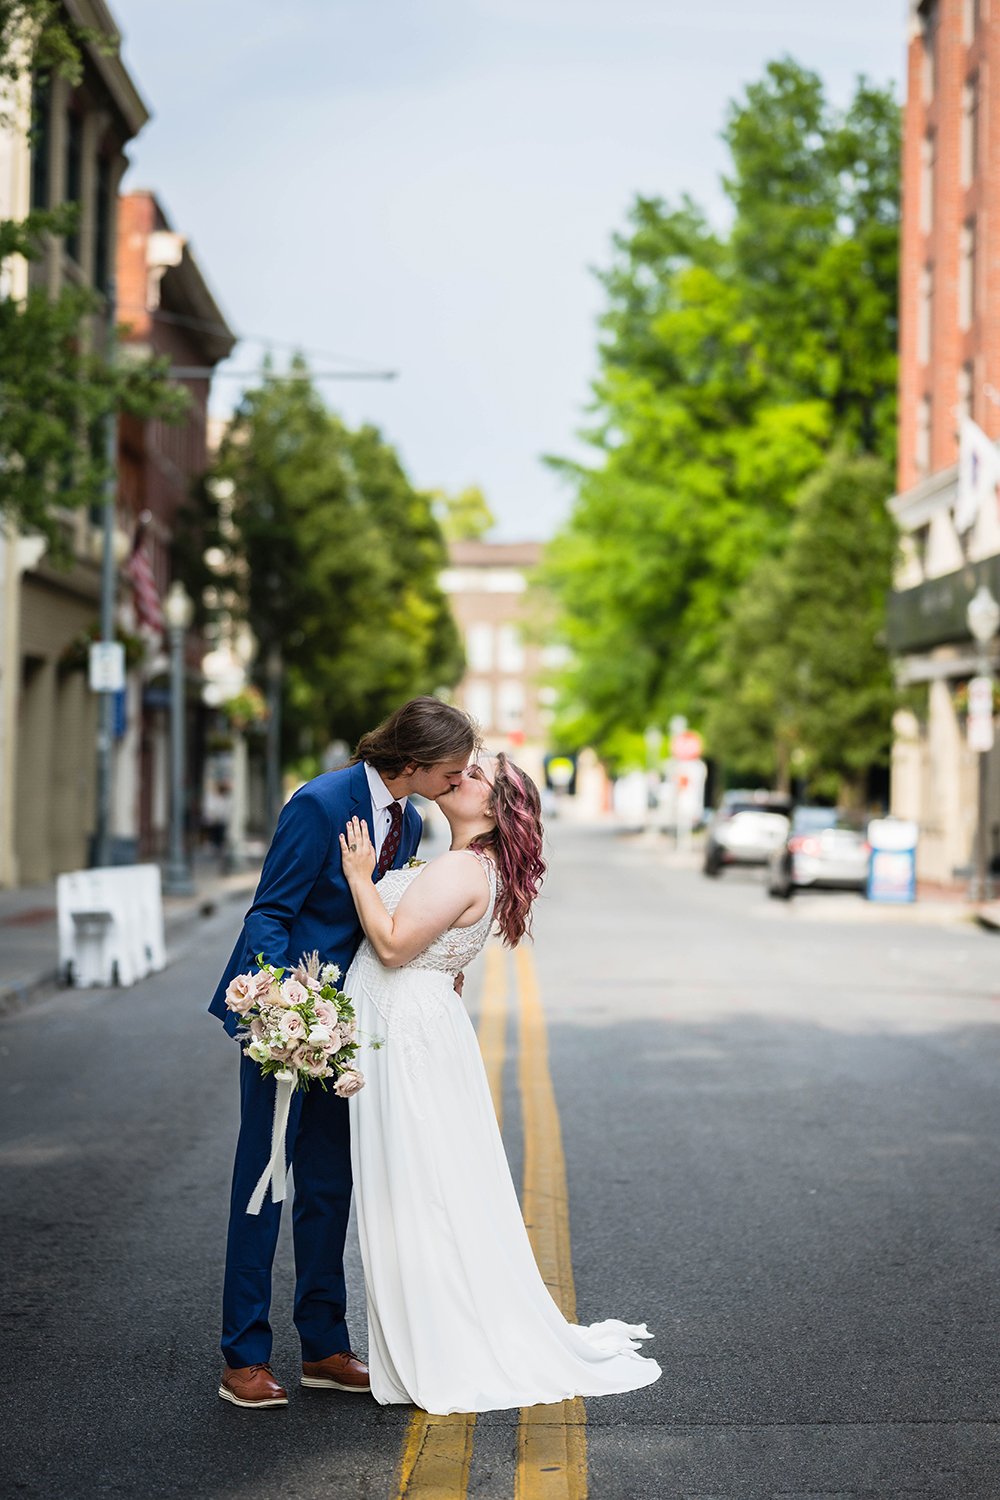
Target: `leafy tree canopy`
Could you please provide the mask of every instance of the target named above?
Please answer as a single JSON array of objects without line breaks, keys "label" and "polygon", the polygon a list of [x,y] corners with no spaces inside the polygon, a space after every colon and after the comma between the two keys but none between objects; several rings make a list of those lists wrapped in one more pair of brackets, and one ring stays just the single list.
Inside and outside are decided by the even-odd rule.
[{"label": "leafy tree canopy", "polygon": [[707,726],[712,744],[723,746],[726,762],[734,771],[772,778],[787,788],[793,775],[807,782],[812,792],[861,805],[868,768],[886,762],[891,740],[891,719],[897,696],[884,640],[886,582],[895,562],[898,535],[884,502],[893,474],[882,460],[837,450],[805,487],[782,556],[763,558],[741,591],[724,631],[719,656],[709,675],[712,687]]},{"label": "leafy tree canopy", "polygon": [[432,495],[433,510],[446,541],[481,540],[492,530],[496,523],[496,518],[482,490],[476,486],[469,486],[453,494],[438,489]]},{"label": "leafy tree canopy", "polygon": [[[180,418],[188,406],[184,390],[166,381],[166,361],[119,361],[108,357],[103,330],[104,300],[90,289],[68,284],[54,299],[43,288],[32,288],[22,301],[0,291],[0,518],[23,530],[46,536],[54,559],[66,561],[68,549],[58,515],[62,509],[97,503],[108,474],[103,428],[116,412],[170,420]],[[13,127],[12,103],[19,90],[30,88],[32,81],[58,74],[74,85],[82,78],[84,45],[113,46],[110,41],[72,23],[56,0],[0,0],[0,127]],[[22,221],[0,220],[0,289],[15,258],[39,259],[47,236],[69,233],[77,217],[77,205],[66,204],[51,212],[35,212]]]},{"label": "leafy tree canopy", "polygon": [[891,464],[894,437],[899,115],[890,95],[860,80],[846,110],[831,107],[816,76],[787,59],[774,62],[729,110],[724,133],[732,166],[723,181],[734,211],[728,233],[717,232],[688,197],[673,207],[653,197],[635,200],[626,233],[615,236],[612,264],[600,274],[608,302],[600,323],[599,367],[587,436],[596,454],[593,463],[576,465],[553,459],[576,491],[571,517],[549,549],[544,578],[559,600],[562,636],[572,653],[557,731],[568,742],[606,748],[621,730],[665,723],[676,712],[701,722],[714,692],[728,614],[769,558],[779,570],[804,487],[837,447]]},{"label": "leafy tree canopy", "polygon": [[277,649],[285,664],[285,751],[288,756],[316,755],[335,737],[351,742],[406,697],[453,686],[464,668],[461,644],[437,576],[446,563],[445,545],[428,497],[412,487],[394,450],[373,426],[352,430],[326,407],[298,357],[287,374],[245,393],[217,457],[213,488],[230,494],[231,516],[228,545],[234,561],[230,581],[233,599],[243,607],[261,647],[260,661]]}]

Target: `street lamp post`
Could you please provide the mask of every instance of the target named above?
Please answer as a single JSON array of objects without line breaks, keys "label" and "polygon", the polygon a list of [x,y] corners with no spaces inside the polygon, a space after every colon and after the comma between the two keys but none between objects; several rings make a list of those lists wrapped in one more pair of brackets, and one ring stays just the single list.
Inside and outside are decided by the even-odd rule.
[{"label": "street lamp post", "polygon": [[969,744],[978,754],[978,807],[974,885],[970,893],[974,900],[987,901],[992,895],[989,870],[988,829],[989,756],[993,746],[993,666],[990,648],[1000,626],[1000,606],[986,585],[980,585],[967,608],[966,617],[969,630],[977,644],[977,677],[969,686]]},{"label": "street lamp post", "polygon": [[171,781],[169,847],[163,885],[165,893],[177,895],[193,894],[194,886],[186,854],[184,836],[185,778],[185,637],[193,617],[193,603],[179,580],[174,580],[164,602],[164,615],[169,633],[171,669],[170,704],[170,763]]}]

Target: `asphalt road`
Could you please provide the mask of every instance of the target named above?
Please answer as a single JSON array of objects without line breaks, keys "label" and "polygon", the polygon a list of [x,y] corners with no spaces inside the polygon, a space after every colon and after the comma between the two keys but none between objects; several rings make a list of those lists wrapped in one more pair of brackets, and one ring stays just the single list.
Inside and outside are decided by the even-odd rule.
[{"label": "asphalt road", "polygon": [[[1000,1388],[996,1332],[1000,1287],[1000,938],[978,931],[855,919],[852,897],[810,895],[790,907],[768,901],[756,876],[729,872],[718,884],[674,866],[644,840],[557,826],[535,950],[565,1151],[579,1319],[648,1320],[664,1378],[639,1394],[587,1402],[588,1491],[593,1500],[755,1500],[759,1497],[1000,1497]],[[245,1414],[217,1400],[217,1328],[227,1195],[236,1117],[236,1051],[203,1009],[240,921],[233,905],[204,921],[166,972],[127,992],[60,992],[0,1024],[0,1211],[6,1288],[0,1302],[5,1368],[0,1495],[395,1498],[409,1409],[379,1408],[366,1399],[297,1390],[289,1239],[283,1234],[276,1273],[274,1366],[293,1388],[288,1411]],[[486,1415],[477,1425],[468,1496],[496,1500],[513,1496],[515,1412]],[[507,1067],[503,1125],[517,1182],[523,1155],[517,1070]],[[360,1264],[351,1244],[354,1344],[365,1345]]]}]

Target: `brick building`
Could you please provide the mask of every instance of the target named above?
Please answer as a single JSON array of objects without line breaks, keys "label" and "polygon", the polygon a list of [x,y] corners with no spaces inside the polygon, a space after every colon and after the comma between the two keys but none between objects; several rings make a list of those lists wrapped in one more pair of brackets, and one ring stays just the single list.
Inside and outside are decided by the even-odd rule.
[{"label": "brick building", "polygon": [[[96,709],[76,646],[98,616],[101,538],[93,515],[84,509],[65,513],[61,520],[74,560],[69,571],[51,566],[38,539],[0,532],[0,886],[49,880],[54,873],[86,864],[94,816]],[[127,163],[125,149],[146,123],[149,115],[117,51],[108,51],[101,40],[117,41],[117,29],[103,0],[61,0],[70,18],[89,29],[77,85],[56,76],[47,88],[33,90],[24,78],[6,99],[0,132],[0,216],[21,220],[30,208],[47,209],[71,200],[81,206],[78,227],[70,237],[49,237],[43,256],[30,265],[15,259],[5,267],[4,295],[23,296],[30,283],[55,295],[67,283],[107,290],[115,243],[118,184]]]},{"label": "brick building", "polygon": [[[190,400],[184,420],[176,424],[123,417],[119,427],[119,506],[123,527],[132,532],[140,515],[146,518],[142,539],[161,598],[170,582],[170,548],[179,511],[191,502],[195,486],[208,467],[208,401],[212,369],[231,353],[236,340],[207,285],[188,241],[173,229],[160,203],[149,190],[124,194],[119,203],[116,268],[120,320],[128,330],[124,341],[138,352],[166,357]],[[164,655],[152,653],[131,673],[127,727],[117,754],[114,821],[117,837],[144,858],[165,852],[168,817],[168,727]],[[189,641],[193,670],[199,662],[199,642]]]},{"label": "brick building", "polygon": [[455,701],[479,723],[491,748],[510,750],[533,776],[541,774],[546,728],[546,689],[539,679],[544,665],[544,649],[526,637],[524,627],[529,623],[528,576],[541,559],[542,543],[530,542],[457,541],[450,545],[450,565],[440,578],[464,642],[467,662],[467,672],[455,691]]},{"label": "brick building", "polygon": [[[892,811],[917,821],[920,828],[919,874],[944,882],[962,875],[971,862],[977,807],[974,755],[966,747],[962,724],[962,689],[977,665],[965,618],[966,605],[982,582],[1000,599],[1000,518],[995,501],[981,506],[972,527],[960,532],[957,523],[959,429],[970,418],[994,441],[1000,437],[1000,0],[911,0],[903,160],[903,218],[901,275],[898,494],[889,502],[903,533],[902,557],[890,603],[889,640],[903,682],[914,686],[920,708],[897,714],[892,777]],[[990,819],[995,847],[1000,836],[1000,761],[990,766]]]}]

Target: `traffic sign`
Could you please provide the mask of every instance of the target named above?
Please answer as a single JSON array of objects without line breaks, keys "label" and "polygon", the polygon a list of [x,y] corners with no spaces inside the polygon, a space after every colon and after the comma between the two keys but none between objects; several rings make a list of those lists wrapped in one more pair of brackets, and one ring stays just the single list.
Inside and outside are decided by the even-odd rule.
[{"label": "traffic sign", "polygon": [[122,691],[126,684],[124,643],[117,641],[98,641],[90,643],[89,654],[89,685],[92,691],[117,693]]},{"label": "traffic sign", "polygon": [[671,736],[670,745],[670,753],[672,758],[677,760],[688,761],[698,760],[702,755],[703,743],[701,735],[695,731],[685,730]]}]

